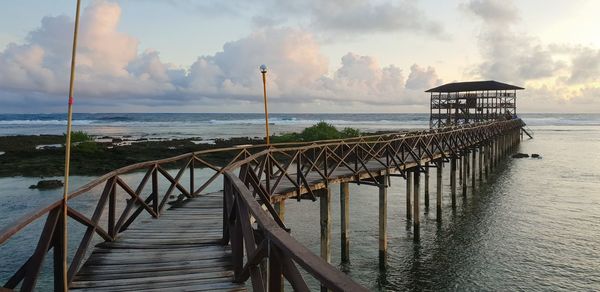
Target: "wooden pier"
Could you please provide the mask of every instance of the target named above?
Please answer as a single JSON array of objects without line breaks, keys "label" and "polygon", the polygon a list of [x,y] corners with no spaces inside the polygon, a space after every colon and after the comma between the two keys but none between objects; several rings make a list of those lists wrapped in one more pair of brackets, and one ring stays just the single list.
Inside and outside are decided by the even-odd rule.
[{"label": "wooden pier", "polygon": [[[520,141],[523,122],[519,119],[468,124],[424,131],[326,141],[227,148],[191,153],[171,158],[132,165],[109,173],[87,184],[69,195],[69,201],[87,194],[97,187],[104,188],[92,213],[86,214],[68,206],[68,218],[62,218],[62,201],[55,202],[20,219],[0,232],[1,245],[36,220],[47,217],[34,252],[4,285],[5,289],[34,290],[46,254],[52,253],[54,290],[63,290],[62,253],[63,247],[61,221],[67,219],[81,225],[85,230],[69,264],[67,278],[71,289],[111,291],[136,291],[140,290],[173,291],[244,290],[249,286],[255,291],[281,291],[285,281],[297,291],[309,291],[304,275],[314,277],[324,290],[345,291],[367,291],[363,287],[331,265],[331,231],[333,202],[339,199],[341,213],[341,261],[348,261],[351,256],[349,213],[350,196],[348,184],[353,183],[378,188],[379,197],[379,264],[385,267],[387,251],[387,203],[401,195],[406,202],[406,216],[412,222],[414,239],[419,241],[420,201],[428,210],[430,192],[435,191],[437,219],[442,220],[442,196],[451,195],[452,206],[456,205],[457,186],[461,185],[462,196],[487,177],[503,157],[510,153]],[[320,255],[316,255],[292,237],[285,223],[285,202],[289,199],[319,199],[321,243]],[[389,194],[388,189],[391,176],[406,178],[406,194]],[[446,163],[450,163],[450,191],[442,188],[442,170]],[[194,174],[196,168],[214,169],[214,175],[200,182]],[[144,170],[145,174],[135,185],[121,178],[127,174]],[[206,194],[207,188],[218,180],[223,180],[223,192]],[[177,192],[186,198],[167,209],[167,202]],[[435,190],[428,189],[434,167],[437,186]],[[339,184],[341,197],[333,198],[331,187]],[[178,173],[174,175],[165,170],[177,166]],[[100,238],[102,242],[92,247],[93,238]],[[457,183],[457,167],[460,177]]]}]

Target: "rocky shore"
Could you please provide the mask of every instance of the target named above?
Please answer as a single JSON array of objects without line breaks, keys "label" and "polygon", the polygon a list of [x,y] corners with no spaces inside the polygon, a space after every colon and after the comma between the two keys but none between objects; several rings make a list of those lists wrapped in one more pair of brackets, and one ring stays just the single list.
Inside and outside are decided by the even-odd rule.
[{"label": "rocky shore", "polygon": [[[123,137],[118,138],[106,137],[96,137],[91,141],[74,143],[71,158],[71,175],[100,175],[121,167],[140,162],[170,157],[186,153],[216,148],[221,148],[247,144],[262,144],[265,140],[257,138],[240,138],[205,140],[194,138],[166,140],[158,140],[138,139]],[[0,137],[0,162],[0,177],[24,176],[31,177],[62,176],[64,169],[64,135],[32,135],[30,136],[4,136]]]}]

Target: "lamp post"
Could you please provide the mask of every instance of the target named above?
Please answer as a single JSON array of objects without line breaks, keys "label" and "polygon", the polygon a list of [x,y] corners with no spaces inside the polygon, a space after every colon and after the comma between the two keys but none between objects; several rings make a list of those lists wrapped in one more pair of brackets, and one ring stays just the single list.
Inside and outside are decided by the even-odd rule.
[{"label": "lamp post", "polygon": [[267,101],[266,84],[266,80],[267,66],[264,64],[260,66],[260,71],[262,75],[263,87],[264,104],[265,118],[266,139],[266,144],[269,145],[270,143],[269,125],[268,118],[268,105]]}]

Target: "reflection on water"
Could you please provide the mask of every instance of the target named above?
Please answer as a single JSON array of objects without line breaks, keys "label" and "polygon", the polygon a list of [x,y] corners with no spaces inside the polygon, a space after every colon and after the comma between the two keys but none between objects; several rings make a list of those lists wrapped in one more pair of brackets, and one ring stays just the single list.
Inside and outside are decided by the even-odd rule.
[{"label": "reflection on water", "polygon": [[[452,209],[449,195],[448,166],[444,175],[443,219],[441,223],[436,221],[435,196],[431,196],[431,209],[422,215],[420,239],[417,243],[413,239],[412,224],[405,219],[405,185],[402,179],[394,178],[388,192],[388,254],[387,269],[378,268],[378,191],[375,187],[350,185],[351,263],[340,265],[338,185],[333,185],[333,222],[332,261],[362,284],[373,290],[403,291],[408,290],[542,290],[600,290],[600,161],[600,127],[587,127],[571,131],[561,132],[536,129],[536,139],[523,142],[518,152],[542,154],[543,159],[506,159],[496,170],[488,182],[479,186],[465,198],[458,194],[456,211]],[[292,229],[292,234],[315,252],[319,251],[319,219],[318,202],[289,200],[286,211],[286,222]],[[435,180],[431,179],[430,190],[435,190]],[[425,209],[422,201],[421,211]]]}]

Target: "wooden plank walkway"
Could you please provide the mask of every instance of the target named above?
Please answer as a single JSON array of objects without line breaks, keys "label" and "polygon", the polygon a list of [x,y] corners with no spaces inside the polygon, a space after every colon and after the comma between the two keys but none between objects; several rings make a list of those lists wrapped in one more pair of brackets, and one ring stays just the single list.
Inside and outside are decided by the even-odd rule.
[{"label": "wooden plank walkway", "polygon": [[114,242],[101,243],[96,247],[82,268],[75,277],[71,285],[72,290],[85,291],[245,291],[246,287],[242,284],[232,283],[233,275],[230,247],[221,245],[220,240],[222,236],[222,192],[217,192],[190,199],[177,206],[173,206],[157,220],[151,218],[138,220]]}]

